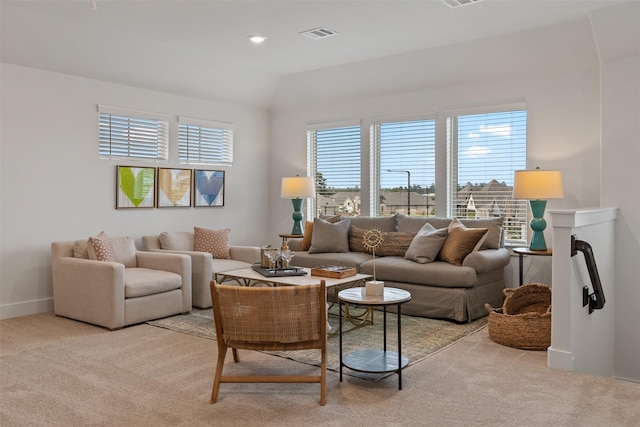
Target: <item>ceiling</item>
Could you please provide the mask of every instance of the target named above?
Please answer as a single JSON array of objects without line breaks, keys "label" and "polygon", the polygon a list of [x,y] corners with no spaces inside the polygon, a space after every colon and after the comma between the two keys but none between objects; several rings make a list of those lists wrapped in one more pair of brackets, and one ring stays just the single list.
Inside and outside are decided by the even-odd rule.
[{"label": "ceiling", "polygon": [[[586,18],[591,10],[627,2],[623,0],[486,0],[454,8],[439,0],[336,1],[328,0],[251,1],[129,0],[0,0],[1,34],[1,58],[3,62],[178,94],[266,108],[270,106],[281,78],[288,75],[382,57],[443,46]],[[338,34],[315,40],[301,36],[300,32],[324,26]],[[263,45],[253,45],[248,39],[249,34],[261,34],[268,38]]]}]

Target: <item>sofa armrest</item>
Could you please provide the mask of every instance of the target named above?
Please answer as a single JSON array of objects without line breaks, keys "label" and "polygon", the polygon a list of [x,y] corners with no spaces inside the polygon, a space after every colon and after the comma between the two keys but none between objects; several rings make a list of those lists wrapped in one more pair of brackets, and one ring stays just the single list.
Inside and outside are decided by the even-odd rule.
[{"label": "sofa armrest", "polygon": [[181,288],[183,296],[183,312],[187,312],[191,311],[192,301],[192,265],[190,256],[185,254],[154,252],[137,251],[137,259],[138,267],[143,268],[147,268],[155,270],[161,270],[175,273],[180,275],[182,279],[182,284]]},{"label": "sofa armrest", "polygon": [[500,248],[498,249],[486,249],[473,252],[464,258],[462,265],[465,266],[472,267],[480,274],[503,268],[510,263],[509,251],[505,248]]},{"label": "sofa armrest", "polygon": [[68,317],[113,329],[124,327],[124,310],[125,292],[124,265],[119,263],[107,262],[71,257],[62,257],[54,260],[52,264],[53,291],[54,297],[54,312],[59,315]]},{"label": "sofa armrest", "polygon": [[261,248],[254,246],[230,246],[230,255],[233,260],[243,261],[248,263],[253,264],[261,262]]}]

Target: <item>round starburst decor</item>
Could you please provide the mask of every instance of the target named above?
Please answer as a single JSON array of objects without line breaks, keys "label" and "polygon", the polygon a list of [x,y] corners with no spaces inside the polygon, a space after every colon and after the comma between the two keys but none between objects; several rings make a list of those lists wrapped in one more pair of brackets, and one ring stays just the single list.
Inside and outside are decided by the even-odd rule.
[{"label": "round starburst decor", "polygon": [[376,228],[368,229],[364,234],[363,239],[363,243],[365,247],[375,253],[375,249],[382,244],[383,240],[384,240],[382,234],[380,230]]}]

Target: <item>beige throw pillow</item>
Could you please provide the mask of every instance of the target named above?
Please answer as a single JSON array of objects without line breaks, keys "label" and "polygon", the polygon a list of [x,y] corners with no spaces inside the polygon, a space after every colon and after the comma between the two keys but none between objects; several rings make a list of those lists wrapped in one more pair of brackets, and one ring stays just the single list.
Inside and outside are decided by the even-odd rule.
[{"label": "beige throw pillow", "polygon": [[197,227],[194,227],[194,250],[200,252],[207,252],[211,253],[214,259],[231,259],[229,251],[230,243],[230,229],[222,229],[216,230]]},{"label": "beige throw pillow", "polygon": [[348,240],[350,222],[347,220],[342,220],[334,224],[316,217],[313,223],[313,231],[311,243],[308,253],[345,253],[349,251],[349,238]]},{"label": "beige throw pillow", "polygon": [[448,228],[435,229],[431,224],[426,223],[417,234],[411,243],[405,255],[405,259],[411,260],[423,264],[435,261],[444,243],[448,236]]},{"label": "beige throw pillow", "polygon": [[[313,222],[309,221],[306,221],[305,224],[304,236],[300,248],[301,251],[307,251],[310,249],[311,245],[313,230]],[[336,223],[341,220],[341,216],[337,215],[338,216],[325,217],[321,215],[321,219],[323,219],[330,223]]]},{"label": "beige throw pillow", "polygon": [[448,236],[443,245],[438,255],[437,259],[448,262],[454,265],[461,266],[463,259],[475,249],[489,230],[485,228],[473,228],[469,229],[461,227],[453,227],[448,230]]}]

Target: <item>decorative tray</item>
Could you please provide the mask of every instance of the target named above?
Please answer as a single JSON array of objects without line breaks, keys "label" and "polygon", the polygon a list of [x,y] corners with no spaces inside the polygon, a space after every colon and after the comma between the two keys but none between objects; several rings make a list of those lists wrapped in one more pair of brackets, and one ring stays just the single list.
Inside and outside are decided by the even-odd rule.
[{"label": "decorative tray", "polygon": [[259,265],[253,265],[252,269],[256,271],[262,275],[266,277],[275,277],[298,276],[302,276],[307,274],[305,270],[301,268],[294,267],[284,268],[273,268],[275,269],[264,268]]},{"label": "decorative tray", "polygon": [[341,279],[342,278],[354,276],[356,275],[356,269],[352,267],[326,265],[320,267],[312,268],[311,271],[312,276],[324,277]]}]

